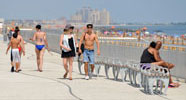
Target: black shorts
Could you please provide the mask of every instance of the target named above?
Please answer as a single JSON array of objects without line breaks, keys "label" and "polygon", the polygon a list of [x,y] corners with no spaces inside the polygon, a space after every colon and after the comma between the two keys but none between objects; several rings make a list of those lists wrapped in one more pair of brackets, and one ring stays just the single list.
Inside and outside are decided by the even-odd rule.
[{"label": "black shorts", "polygon": [[11,49],[10,59],[12,63],[13,62],[13,58],[12,51]]},{"label": "black shorts", "polygon": [[65,58],[74,57],[76,56],[75,51],[76,50],[73,50],[69,52],[65,52],[62,50],[61,58]]}]

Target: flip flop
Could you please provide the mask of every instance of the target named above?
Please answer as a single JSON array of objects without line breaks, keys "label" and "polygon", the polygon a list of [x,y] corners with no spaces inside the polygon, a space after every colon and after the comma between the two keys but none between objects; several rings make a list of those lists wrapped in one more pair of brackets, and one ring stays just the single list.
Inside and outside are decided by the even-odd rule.
[{"label": "flip flop", "polygon": [[72,77],[70,77],[69,80],[72,80]]},{"label": "flip flop", "polygon": [[39,70],[37,71],[42,72],[44,71],[39,69]]},{"label": "flip flop", "polygon": [[168,87],[171,88],[176,88],[180,86],[180,84],[178,83],[170,83]]},{"label": "flip flop", "polygon": [[20,68],[18,71],[22,71]]},{"label": "flip flop", "polygon": [[63,77],[66,78],[68,73],[65,73]]}]

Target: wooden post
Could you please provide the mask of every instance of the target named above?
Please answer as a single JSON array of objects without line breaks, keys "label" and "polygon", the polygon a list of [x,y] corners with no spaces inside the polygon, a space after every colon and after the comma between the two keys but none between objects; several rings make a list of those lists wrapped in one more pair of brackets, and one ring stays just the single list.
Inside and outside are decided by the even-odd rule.
[{"label": "wooden post", "polygon": [[165,38],[163,36],[163,44],[165,44]]},{"label": "wooden post", "polygon": [[177,45],[179,45],[179,37],[177,37]]},{"label": "wooden post", "polygon": [[184,45],[184,38],[182,38],[182,45]]},{"label": "wooden post", "polygon": [[172,37],[172,44],[175,44],[174,37]]},{"label": "wooden post", "polygon": [[138,42],[140,42],[141,38],[141,32],[142,31],[138,30],[136,32],[138,35]]}]

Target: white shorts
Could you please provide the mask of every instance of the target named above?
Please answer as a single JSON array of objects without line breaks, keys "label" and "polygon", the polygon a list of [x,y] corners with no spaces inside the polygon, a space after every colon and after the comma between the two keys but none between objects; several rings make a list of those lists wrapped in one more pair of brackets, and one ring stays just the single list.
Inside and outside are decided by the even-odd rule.
[{"label": "white shorts", "polygon": [[12,49],[13,62],[20,62],[20,58],[19,49]]}]

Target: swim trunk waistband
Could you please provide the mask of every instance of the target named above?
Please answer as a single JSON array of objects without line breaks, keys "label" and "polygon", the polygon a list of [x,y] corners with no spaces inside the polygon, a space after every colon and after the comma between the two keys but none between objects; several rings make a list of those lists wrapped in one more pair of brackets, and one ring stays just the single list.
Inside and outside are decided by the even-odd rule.
[{"label": "swim trunk waistband", "polygon": [[90,50],[92,49],[88,49],[84,48],[84,50],[93,51],[94,51],[94,49]]},{"label": "swim trunk waistband", "polygon": [[17,48],[13,49],[11,50],[13,51],[19,51],[19,49]]}]

